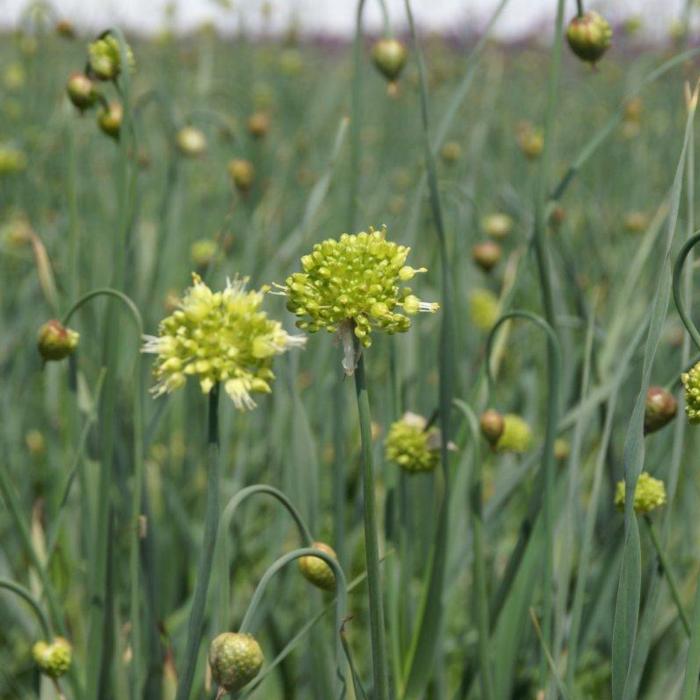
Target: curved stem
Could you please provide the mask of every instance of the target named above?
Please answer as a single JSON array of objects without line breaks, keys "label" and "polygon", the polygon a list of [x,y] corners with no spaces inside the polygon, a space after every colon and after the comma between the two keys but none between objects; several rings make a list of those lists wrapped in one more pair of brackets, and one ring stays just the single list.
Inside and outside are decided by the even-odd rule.
[{"label": "curved stem", "polygon": [[27,602],[32,609],[38,621],[47,640],[51,641],[52,637],[52,632],[50,623],[38,602],[30,592],[25,588],[7,579],[0,579],[0,589],[5,589],[13,593]]},{"label": "curved stem", "polygon": [[380,575],[377,517],[376,510],[374,476],[372,453],[371,418],[364,363],[364,354],[361,350],[357,339],[353,338],[359,358],[354,372],[360,427],[362,450],[362,480],[365,551],[369,599],[369,607],[374,695],[377,700],[388,700],[388,676],[386,660],[386,638],[384,625],[383,602]]},{"label": "curved stem", "polygon": [[336,644],[336,663],[337,667],[336,694],[339,700],[344,697],[344,678],[341,665],[343,646],[341,642],[341,634],[347,607],[347,584],[343,569],[335,558],[320,550],[312,547],[307,547],[295,550],[281,557],[270,566],[263,576],[258,584],[239,628],[241,632],[247,632],[251,629],[253,620],[269,582],[275,574],[292,561],[307,556],[314,556],[320,558],[333,570],[336,580],[336,618],[335,622]]},{"label": "curved stem", "polygon": [[113,288],[101,288],[88,292],[76,301],[64,316],[62,321],[63,325],[67,325],[74,314],[86,303],[92,299],[99,296],[110,296],[122,302],[130,313],[133,319],[139,333],[139,342],[143,329],[143,325],[141,315],[138,309],[132,300],[125,294]]},{"label": "curved stem", "polygon": [[698,231],[684,243],[678,254],[674,265],[672,287],[673,296],[680,318],[690,335],[697,348],[700,349],[700,334],[691,317],[681,290],[681,279],[683,267],[686,260],[691,251],[700,240],[700,231]]},{"label": "curved stem", "polygon": [[210,578],[219,519],[219,444],[218,405],[219,389],[218,384],[211,389],[209,396],[208,442],[207,475],[208,480],[204,535],[192,605],[189,618],[188,633],[183,672],[177,689],[176,700],[188,700],[192,689],[203,629],[205,607]]}]

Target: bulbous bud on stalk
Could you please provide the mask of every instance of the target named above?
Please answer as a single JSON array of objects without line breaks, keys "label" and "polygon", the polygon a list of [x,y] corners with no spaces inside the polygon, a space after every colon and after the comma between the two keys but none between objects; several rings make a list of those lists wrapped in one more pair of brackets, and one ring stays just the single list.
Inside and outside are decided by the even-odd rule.
[{"label": "bulbous bud on stalk", "polygon": [[649,218],[645,213],[638,211],[631,211],[626,214],[624,218],[624,227],[627,232],[634,233],[640,233],[645,231],[649,223]]},{"label": "bulbous bud on stalk", "polygon": [[[298,559],[298,565],[301,572],[304,577],[315,586],[325,591],[334,592],[336,588],[336,580],[334,572],[327,562],[319,557],[313,556],[305,556]],[[322,542],[313,542],[311,546],[327,554],[337,560],[336,552],[328,545]]]},{"label": "bulbous bud on stalk", "polygon": [[9,144],[0,144],[0,175],[12,175],[24,171],[27,166],[27,157],[25,152],[14,146]]},{"label": "bulbous bud on stalk", "polygon": [[486,241],[475,245],[472,249],[472,258],[477,265],[482,269],[487,272],[496,266],[500,262],[502,255],[502,250],[500,245],[492,241]]},{"label": "bulbous bud on stalk", "polygon": [[505,428],[505,423],[503,415],[495,409],[488,409],[480,416],[480,427],[482,434],[489,443],[493,446],[498,442]]},{"label": "bulbous bud on stalk", "polygon": [[644,424],[644,433],[649,434],[658,431],[669,423],[677,415],[677,400],[671,393],[662,387],[656,386],[650,386],[647,392],[645,407]]},{"label": "bulbous bud on stalk", "polygon": [[39,430],[34,429],[27,432],[25,436],[25,444],[32,457],[37,457],[44,454],[46,445],[45,439],[43,435]]},{"label": "bulbous bud on stalk", "polygon": [[533,440],[532,431],[528,423],[521,416],[514,414],[506,414],[504,417],[504,430],[496,444],[495,449],[500,452],[510,451],[519,454],[523,453],[530,449]]},{"label": "bulbous bud on stalk", "polygon": [[87,76],[82,73],[73,73],[69,78],[66,85],[66,91],[69,98],[73,105],[81,111],[91,108],[96,102],[98,96],[93,81]]},{"label": "bulbous bud on stalk", "polygon": [[700,423],[700,361],[687,372],[681,374],[681,381],[685,389],[685,411],[690,423],[695,424]]},{"label": "bulbous bud on stalk", "polygon": [[375,42],[372,51],[372,59],[375,66],[390,83],[394,83],[398,80],[405,66],[407,59],[407,52],[406,48],[402,42],[393,38],[384,38]]},{"label": "bulbous bud on stalk", "polygon": [[[119,43],[116,37],[111,34],[107,35],[91,43],[88,47],[88,60],[91,73],[100,80],[115,80],[119,75],[122,69]],[[135,66],[135,61],[131,48],[127,44],[126,49],[128,69],[133,71]]]},{"label": "bulbous bud on stalk", "polygon": [[258,643],[253,636],[248,634],[227,632],[219,635],[212,641],[209,651],[209,663],[213,678],[218,685],[229,693],[238,691],[250,682],[259,672],[264,661],[264,655]]},{"label": "bulbous bud on stalk", "polygon": [[513,219],[508,215],[504,213],[494,213],[484,217],[481,223],[483,231],[488,235],[494,238],[502,239],[509,235],[513,228]]},{"label": "bulbous bud on stalk", "polygon": [[[663,481],[652,477],[645,471],[639,475],[636,486],[634,496],[634,509],[637,514],[644,515],[649,513],[666,503],[666,493],[665,486]],[[616,507],[620,510],[624,510],[625,502],[625,480],[617,482],[614,500]]]},{"label": "bulbous bud on stalk", "polygon": [[455,163],[460,159],[462,152],[460,144],[454,141],[445,143],[440,152],[441,158],[446,164],[451,165]]},{"label": "bulbous bud on stalk", "polygon": [[56,361],[64,359],[74,352],[79,342],[79,334],[75,331],[62,325],[58,320],[52,319],[47,322],[40,327],[38,335],[38,350],[44,361]]},{"label": "bulbous bud on stalk", "polygon": [[201,239],[194,242],[191,246],[190,252],[192,261],[197,268],[203,268],[208,266],[213,261],[218,249],[217,243],[210,239]]},{"label": "bulbous bud on stalk", "polygon": [[567,29],[566,38],[573,53],[583,61],[595,64],[610,47],[613,33],[609,23],[598,13],[594,11],[588,11],[583,15],[572,19]]},{"label": "bulbous bud on stalk", "polygon": [[69,21],[64,19],[58,21],[55,26],[55,30],[57,35],[63,38],[68,39],[75,39],[76,33],[73,24]]},{"label": "bulbous bud on stalk", "polygon": [[98,113],[97,123],[101,131],[113,139],[118,140],[120,136],[120,132],[123,119],[123,108],[120,102],[112,101],[106,106],[101,107]]},{"label": "bulbous bud on stalk", "polygon": [[185,156],[194,158],[200,156],[206,151],[207,143],[204,133],[198,128],[191,126],[185,126],[178,131],[176,138],[177,147],[180,153]]},{"label": "bulbous bud on stalk", "polygon": [[35,662],[42,672],[54,679],[60,678],[69,670],[72,660],[72,648],[70,643],[64,637],[55,637],[53,642],[39,641],[34,644],[32,648],[32,655]]},{"label": "bulbous bud on stalk", "polygon": [[569,456],[571,451],[570,443],[566,439],[562,438],[557,438],[554,443],[553,450],[554,454],[554,458],[558,461],[562,461],[567,460]]},{"label": "bulbous bud on stalk", "polygon": [[250,134],[253,138],[259,139],[264,137],[268,133],[270,125],[270,118],[265,112],[257,112],[248,117],[247,127]]},{"label": "bulbous bud on stalk", "polygon": [[249,161],[244,159],[232,159],[228,164],[227,168],[230,177],[236,188],[242,192],[248,192],[253,184],[255,177],[255,172],[253,164]]},{"label": "bulbous bud on stalk", "polygon": [[470,320],[474,326],[483,331],[488,331],[494,326],[500,315],[500,303],[498,297],[488,289],[474,289],[469,296],[469,310]]},{"label": "bulbous bud on stalk", "polygon": [[549,223],[553,231],[558,231],[561,225],[566,217],[566,210],[562,206],[558,205],[553,207],[550,213],[549,218]]},{"label": "bulbous bud on stalk", "polygon": [[537,159],[541,154],[544,148],[544,136],[541,130],[528,123],[521,123],[516,127],[516,132],[518,144],[522,152],[528,160],[532,160]]},{"label": "bulbous bud on stalk", "polygon": [[630,122],[639,123],[641,120],[641,116],[643,108],[643,103],[641,98],[637,96],[628,100],[624,106],[623,120],[626,122]]}]

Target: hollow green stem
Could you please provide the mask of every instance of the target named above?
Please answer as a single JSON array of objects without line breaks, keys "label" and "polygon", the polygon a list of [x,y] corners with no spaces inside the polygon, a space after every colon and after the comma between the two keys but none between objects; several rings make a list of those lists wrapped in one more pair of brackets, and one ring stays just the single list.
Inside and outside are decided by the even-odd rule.
[{"label": "hollow green stem", "polygon": [[676,259],[673,270],[673,279],[672,286],[673,296],[680,318],[687,330],[697,348],[700,349],[700,332],[694,323],[691,317],[681,290],[681,280],[684,264],[691,251],[700,240],[700,230],[686,241],[680,250]]},{"label": "hollow green stem", "polygon": [[652,543],[659,559],[659,563],[669,585],[669,588],[680,618],[687,636],[690,637],[691,633],[691,627],[682,603],[679,593],[675,577],[669,564],[668,559],[659,538],[651,518],[647,514],[644,518],[646,523]]},{"label": "hollow green stem", "polygon": [[374,694],[375,700],[388,700],[388,676],[386,660],[386,645],[379,559],[377,519],[374,486],[374,474],[372,454],[371,418],[364,363],[364,355],[356,338],[354,338],[355,349],[359,356],[354,375],[360,426],[362,449],[362,471],[364,528],[369,599],[369,606]]},{"label": "hollow green stem", "polygon": [[193,600],[189,618],[188,633],[183,670],[177,689],[176,700],[189,700],[194,678],[203,629],[205,606],[211,573],[219,519],[219,429],[218,410],[219,388],[218,384],[211,389],[209,396],[207,476],[207,494],[204,529],[204,533]]},{"label": "hollow green stem", "polygon": [[38,602],[30,592],[25,588],[7,579],[0,579],[0,589],[5,589],[13,593],[27,602],[32,609],[42,629],[43,634],[49,642],[52,638],[51,626],[49,621]]}]

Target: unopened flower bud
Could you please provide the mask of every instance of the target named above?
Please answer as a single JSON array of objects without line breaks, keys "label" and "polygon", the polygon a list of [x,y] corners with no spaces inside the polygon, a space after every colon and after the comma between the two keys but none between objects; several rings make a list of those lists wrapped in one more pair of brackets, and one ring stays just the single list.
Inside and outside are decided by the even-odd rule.
[{"label": "unopened flower bud", "polygon": [[95,104],[97,97],[97,93],[93,81],[87,76],[81,73],[73,73],[69,78],[66,85],[66,92],[72,104],[82,112]]},{"label": "unopened flower bud", "polygon": [[121,127],[123,119],[123,110],[122,105],[118,102],[113,101],[109,103],[107,107],[102,107],[99,112],[97,122],[100,129],[107,135],[116,140],[119,139]]},{"label": "unopened flower bud", "polygon": [[259,672],[264,661],[263,653],[258,643],[253,636],[248,634],[227,632],[219,635],[211,642],[209,653],[209,664],[212,672],[212,676],[216,683],[229,693],[238,691],[250,682]]},{"label": "unopened flower bud", "polygon": [[264,137],[268,133],[270,124],[269,116],[263,112],[256,112],[249,117],[247,124],[248,130],[251,136],[257,139]]},{"label": "unopened flower bud", "polygon": [[549,218],[549,223],[553,231],[558,231],[566,216],[566,210],[562,206],[558,205],[553,207],[550,213]]},{"label": "unopened flower bud", "polygon": [[64,637],[57,637],[50,643],[43,641],[39,641],[35,643],[32,649],[32,654],[35,661],[42,672],[52,678],[56,679],[64,675],[70,667],[72,659],[72,648],[70,643]]},{"label": "unopened flower bud", "polygon": [[441,158],[446,164],[451,165],[455,163],[460,159],[462,152],[460,144],[455,141],[450,141],[445,143],[440,152]]},{"label": "unopened flower bud", "polygon": [[582,60],[594,64],[601,58],[611,45],[612,30],[609,24],[601,15],[594,11],[590,11],[581,16],[574,17],[569,24],[566,34],[569,45],[574,54]]},{"label": "unopened flower bud", "polygon": [[[298,558],[298,566],[303,576],[314,585],[322,590],[331,592],[336,590],[336,580],[334,572],[327,562],[319,557],[313,556],[306,556]],[[311,546],[327,554],[337,560],[336,552],[328,545],[322,542],[313,542]]]},{"label": "unopened flower bud", "polygon": [[376,67],[391,84],[397,81],[407,61],[407,50],[402,42],[393,38],[384,38],[376,41],[372,49],[372,59]]},{"label": "unopened flower bud", "polygon": [[236,188],[243,192],[247,192],[251,187],[255,178],[255,172],[253,164],[250,161],[242,159],[232,159],[228,165],[228,171],[232,181]]},{"label": "unopened flower bud", "polygon": [[497,265],[502,256],[502,250],[499,244],[492,241],[486,241],[475,245],[472,249],[472,258],[477,265],[487,272]]},{"label": "unopened flower bud", "polygon": [[177,147],[181,154],[187,157],[197,157],[203,154],[206,150],[207,144],[205,135],[200,129],[190,126],[185,126],[178,131],[176,138]]},{"label": "unopened flower bud", "polygon": [[[122,69],[119,43],[116,37],[111,34],[107,35],[93,42],[88,46],[89,64],[91,72],[100,80],[113,80],[118,77]],[[129,69],[133,71],[135,63],[133,53],[130,47],[126,45],[126,56]]]},{"label": "unopened flower bud", "polygon": [[38,337],[38,350],[42,357],[46,361],[55,361],[64,359],[73,353],[78,344],[79,338],[79,334],[75,331],[63,326],[58,320],[53,319],[43,324],[39,330]]},{"label": "unopened flower bud", "polygon": [[626,214],[624,218],[624,227],[627,232],[634,233],[640,233],[645,231],[649,223],[649,218],[645,213],[638,211],[631,211]]},{"label": "unopened flower bud", "polygon": [[567,439],[561,438],[557,438],[554,443],[553,450],[555,460],[559,461],[563,461],[569,458],[571,450],[570,444]]},{"label": "unopened flower bud", "polygon": [[506,237],[512,231],[513,225],[513,220],[509,215],[502,213],[495,213],[484,217],[481,223],[483,231],[491,237],[500,239]]},{"label": "unopened flower bud", "polygon": [[659,430],[669,423],[677,415],[677,401],[671,393],[662,387],[656,386],[650,386],[647,392],[645,407],[644,424],[644,430],[645,434],[653,433]]},{"label": "unopened flower bud", "polygon": [[217,252],[218,247],[216,241],[209,239],[200,239],[193,243],[190,250],[192,260],[196,267],[201,268],[207,267],[213,260]]},{"label": "unopened flower bud", "polygon": [[505,423],[502,414],[494,409],[488,409],[480,416],[480,425],[481,431],[486,440],[493,446],[498,442],[505,428]]},{"label": "unopened flower bud", "polygon": [[74,39],[76,35],[75,30],[71,22],[67,20],[63,19],[58,21],[55,26],[55,30],[57,35],[65,39]]},{"label": "unopened flower bud", "polygon": [[528,123],[522,123],[516,128],[517,140],[520,148],[525,157],[531,160],[537,159],[541,154],[544,148],[544,136],[541,130]]}]

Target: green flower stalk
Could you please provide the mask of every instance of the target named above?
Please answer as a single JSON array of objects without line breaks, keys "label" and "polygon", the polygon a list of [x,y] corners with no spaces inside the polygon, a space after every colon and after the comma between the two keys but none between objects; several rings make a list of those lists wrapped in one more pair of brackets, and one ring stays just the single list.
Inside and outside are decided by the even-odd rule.
[{"label": "green flower stalk", "polygon": [[533,440],[532,431],[528,423],[521,416],[514,414],[505,414],[503,417],[503,431],[495,445],[495,449],[500,452],[513,452],[517,454],[522,454],[530,449]]},{"label": "green flower stalk", "polygon": [[700,362],[695,365],[687,372],[681,374],[681,381],[685,390],[685,411],[689,421],[692,424],[700,423]]},{"label": "green flower stalk", "polygon": [[301,259],[303,271],[291,275],[281,289],[288,298],[288,309],[299,317],[297,326],[311,333],[324,329],[331,333],[339,333],[343,342],[344,354],[343,366],[347,374],[352,375],[356,364],[352,343],[353,334],[364,348],[370,347],[372,330],[383,330],[390,334],[405,332],[411,327],[411,316],[419,312],[437,312],[439,304],[421,301],[410,289],[401,285],[427,269],[415,269],[405,264],[410,248],[386,240],[386,227],[376,230],[370,226],[369,232],[354,234],[342,234],[338,240],[329,239],[315,245],[312,252]]},{"label": "green flower stalk", "polygon": [[[666,503],[666,493],[665,486],[663,481],[652,477],[647,472],[643,471],[639,476],[635,489],[634,500],[634,509],[637,514],[644,515],[649,513]],[[616,488],[614,503],[619,510],[623,510],[625,503],[625,482],[622,480],[617,483]]]},{"label": "green flower stalk", "polygon": [[188,376],[196,376],[203,393],[209,394],[215,385],[220,382],[238,410],[249,410],[257,406],[251,395],[257,393],[271,393],[270,382],[275,378],[271,366],[274,357],[290,349],[304,347],[306,337],[291,335],[284,331],[280,323],[269,318],[260,308],[266,290],[246,291],[246,279],[229,280],[223,292],[214,292],[193,272],[193,286],[187,290],[177,310],[160,323],[158,336],[144,336],[143,352],[157,354],[154,372],[157,382],[151,392],[156,396],[171,392],[183,386]]},{"label": "green flower stalk", "polygon": [[72,648],[70,643],[64,637],[55,637],[53,642],[40,641],[36,642],[32,648],[32,655],[36,664],[43,673],[54,679],[57,679],[64,675],[70,668],[72,660]]},{"label": "green flower stalk", "polygon": [[436,468],[440,460],[440,431],[435,427],[427,428],[427,420],[422,416],[407,411],[401,419],[391,424],[385,445],[385,455],[387,460],[394,462],[406,471],[411,473],[431,471]]},{"label": "green flower stalk", "polygon": [[[122,69],[119,45],[117,38],[110,34],[107,35],[91,43],[88,47],[88,61],[91,73],[100,80],[107,81],[116,79],[119,75]],[[133,71],[135,67],[135,60],[131,49],[127,44],[127,61],[129,69]]]}]

